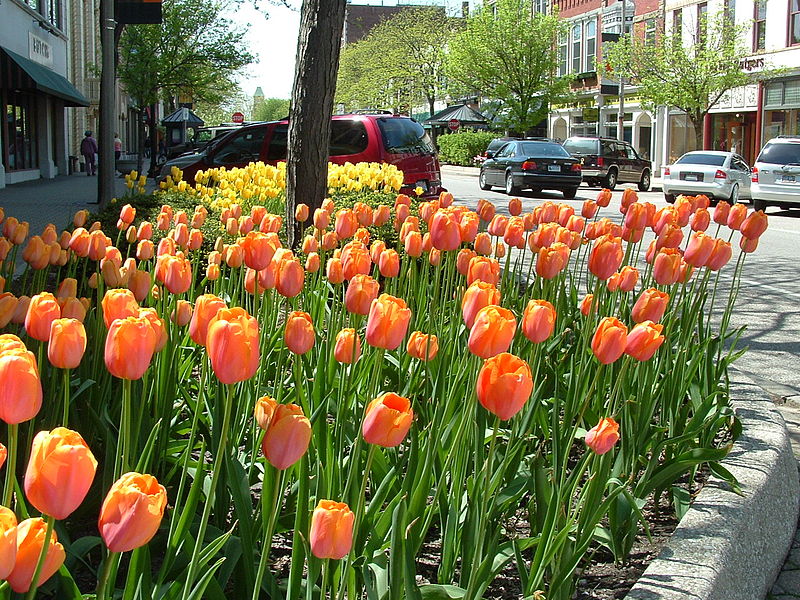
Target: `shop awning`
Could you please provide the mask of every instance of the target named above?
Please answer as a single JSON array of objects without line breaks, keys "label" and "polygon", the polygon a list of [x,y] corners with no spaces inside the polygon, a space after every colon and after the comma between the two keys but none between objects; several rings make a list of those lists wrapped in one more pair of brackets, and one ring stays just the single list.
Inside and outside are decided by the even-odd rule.
[{"label": "shop awning", "polygon": [[12,51],[0,46],[0,58],[2,58],[3,70],[12,70],[12,65],[6,63],[13,63],[20,72],[17,76],[19,80],[14,82],[15,86],[20,88],[37,90],[56,97],[62,99],[66,106],[89,106],[89,101],[67,79],[44,66],[37,63]]},{"label": "shop awning", "polygon": [[458,120],[463,125],[485,125],[489,123],[489,120],[479,112],[464,104],[450,106],[424,120],[424,125],[446,125],[452,119]]}]

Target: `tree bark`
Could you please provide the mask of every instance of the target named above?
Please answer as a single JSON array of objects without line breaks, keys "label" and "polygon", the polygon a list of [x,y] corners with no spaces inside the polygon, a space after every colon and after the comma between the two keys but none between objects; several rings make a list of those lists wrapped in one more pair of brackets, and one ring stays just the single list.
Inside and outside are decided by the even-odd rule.
[{"label": "tree bark", "polygon": [[327,168],[333,106],[345,12],[345,0],[303,0],[290,114],[286,180],[286,219],[291,247],[299,246],[301,234],[300,228],[294,217],[296,204],[304,203],[308,205],[311,213],[320,206],[327,192]]},{"label": "tree bark", "polygon": [[144,109],[140,108],[137,112],[137,171],[140,175],[143,174],[145,141]]}]

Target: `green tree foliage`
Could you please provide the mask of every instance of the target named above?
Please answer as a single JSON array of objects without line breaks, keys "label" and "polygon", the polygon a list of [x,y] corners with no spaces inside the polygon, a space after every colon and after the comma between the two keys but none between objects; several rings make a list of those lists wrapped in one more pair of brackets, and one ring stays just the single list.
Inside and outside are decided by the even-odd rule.
[{"label": "green tree foliage", "polygon": [[237,87],[233,80],[235,72],[256,59],[240,43],[244,30],[233,25],[231,21],[223,17],[223,11],[232,4],[227,0],[164,0],[163,5],[163,23],[159,25],[127,25],[120,39],[118,75],[129,95],[142,107],[163,99],[173,108],[176,97],[185,96],[193,98],[195,102],[219,103],[235,94]]},{"label": "green tree foliage", "polygon": [[536,126],[547,113],[551,102],[564,101],[569,95],[569,77],[557,77],[558,60],[556,39],[565,33],[565,25],[556,14],[533,13],[530,0],[499,0],[492,6],[485,6],[470,17],[464,30],[453,38],[450,44],[447,63],[447,75],[458,83],[487,97],[499,99],[505,106],[504,125],[511,130],[526,132]]},{"label": "green tree foliage", "polygon": [[434,113],[434,103],[444,97],[444,78],[445,50],[450,39],[459,27],[461,20],[447,16],[441,8],[431,7],[409,7],[375,27],[365,39],[345,47],[341,54],[336,101],[344,104],[349,109],[369,107],[391,107],[397,110],[408,110],[412,105],[422,103],[427,105],[430,112]]},{"label": "green tree foliage", "polygon": [[475,164],[474,157],[484,153],[492,139],[498,137],[496,133],[481,131],[460,131],[456,133],[438,136],[437,141],[439,148],[439,157],[441,161],[450,164],[466,166],[471,166]]},{"label": "green tree foliage", "polygon": [[260,121],[273,121],[283,119],[289,114],[290,100],[286,99],[272,98],[266,98],[264,102],[255,107],[253,113],[253,120]]},{"label": "green tree foliage", "polygon": [[704,18],[694,32],[670,32],[662,35],[653,43],[638,35],[627,36],[616,42],[608,44],[604,50],[604,64],[599,67],[613,78],[625,77],[636,88],[643,105],[651,109],[660,106],[674,106],[684,111],[694,126],[697,148],[702,148],[703,122],[705,116],[730,89],[754,82],[756,76],[762,80],[775,76],[777,71],[768,69],[755,74],[745,73],[740,63],[751,54],[747,33],[751,24],[734,25],[723,13]]}]

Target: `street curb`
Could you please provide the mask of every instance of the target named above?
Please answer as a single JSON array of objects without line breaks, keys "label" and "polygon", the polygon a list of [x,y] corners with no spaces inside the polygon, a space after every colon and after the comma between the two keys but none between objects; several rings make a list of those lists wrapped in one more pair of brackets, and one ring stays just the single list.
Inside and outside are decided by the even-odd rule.
[{"label": "street curb", "polygon": [[780,571],[795,534],[799,505],[798,463],[793,455],[783,417],[773,407],[763,390],[740,372],[731,371],[731,403],[742,424],[742,434],[722,464],[739,480],[743,495],[734,494],[726,483],[714,477],[709,479],[665,546],[624,600],[708,600],[763,599]]}]

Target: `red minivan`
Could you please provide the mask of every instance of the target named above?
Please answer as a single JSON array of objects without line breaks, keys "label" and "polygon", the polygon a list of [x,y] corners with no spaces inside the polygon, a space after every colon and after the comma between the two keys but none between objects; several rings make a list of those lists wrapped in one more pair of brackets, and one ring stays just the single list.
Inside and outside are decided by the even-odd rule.
[{"label": "red minivan", "polygon": [[[408,193],[418,186],[424,190],[424,196],[438,196],[442,190],[440,165],[429,136],[418,122],[408,117],[388,114],[333,115],[329,159],[333,163],[383,162],[396,165],[404,174],[403,192]],[[255,160],[274,165],[287,159],[288,120],[246,125],[212,142],[200,153],[184,155],[168,161],[161,169],[162,176],[166,176],[174,165],[183,171],[184,180],[193,183],[197,171],[224,166],[228,168],[243,167]]]}]

